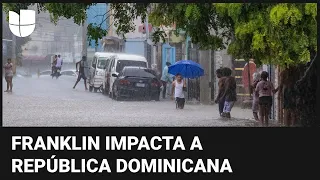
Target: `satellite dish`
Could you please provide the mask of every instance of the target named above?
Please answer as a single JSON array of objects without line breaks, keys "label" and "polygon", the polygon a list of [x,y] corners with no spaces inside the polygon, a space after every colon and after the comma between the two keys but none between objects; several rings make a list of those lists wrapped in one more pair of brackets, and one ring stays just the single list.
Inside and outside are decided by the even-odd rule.
[{"label": "satellite dish", "polygon": [[154,43],[151,39],[147,39],[147,44],[152,45],[154,45]]}]

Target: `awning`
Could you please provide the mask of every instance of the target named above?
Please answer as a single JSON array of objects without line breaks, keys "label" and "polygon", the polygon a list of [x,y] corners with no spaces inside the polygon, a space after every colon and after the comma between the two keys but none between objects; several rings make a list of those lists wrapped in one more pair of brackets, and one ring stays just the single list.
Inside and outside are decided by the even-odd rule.
[{"label": "awning", "polygon": [[120,45],[123,41],[124,40],[117,37],[111,36],[107,36],[102,38],[102,43],[105,44],[119,44],[120,42]]}]

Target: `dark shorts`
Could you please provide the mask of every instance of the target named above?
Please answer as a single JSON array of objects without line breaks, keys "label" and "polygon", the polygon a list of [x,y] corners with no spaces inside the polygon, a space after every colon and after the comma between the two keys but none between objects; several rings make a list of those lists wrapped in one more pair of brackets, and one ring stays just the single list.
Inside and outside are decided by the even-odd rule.
[{"label": "dark shorts", "polygon": [[259,97],[259,105],[273,106],[272,105],[272,96],[261,96],[263,97]]},{"label": "dark shorts", "polygon": [[7,81],[11,81],[13,77],[14,76],[5,76],[5,80]]},{"label": "dark shorts", "polygon": [[176,99],[177,107],[183,109],[185,104],[185,98],[179,98],[177,97]]},{"label": "dark shorts", "polygon": [[86,80],[86,78],[84,74],[85,73],[79,73],[77,81],[80,81],[82,77],[83,80]]}]

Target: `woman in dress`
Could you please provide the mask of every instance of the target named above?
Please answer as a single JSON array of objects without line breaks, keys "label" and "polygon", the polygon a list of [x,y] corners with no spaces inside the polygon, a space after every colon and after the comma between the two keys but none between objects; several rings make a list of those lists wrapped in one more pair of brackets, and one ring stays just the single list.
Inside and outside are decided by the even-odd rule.
[{"label": "woman in dress", "polygon": [[8,59],[6,64],[4,65],[5,73],[5,79],[7,83],[7,90],[4,92],[12,92],[12,88],[13,84],[12,85],[13,71],[13,65],[11,61],[11,59]]}]

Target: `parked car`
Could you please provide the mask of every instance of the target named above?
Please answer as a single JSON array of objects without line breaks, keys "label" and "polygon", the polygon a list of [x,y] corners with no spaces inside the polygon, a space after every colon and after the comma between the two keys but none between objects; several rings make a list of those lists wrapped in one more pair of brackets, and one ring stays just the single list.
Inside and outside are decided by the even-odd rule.
[{"label": "parked car", "polygon": [[109,65],[110,59],[114,54],[115,53],[97,52],[96,52],[91,63],[90,71],[88,79],[89,90],[91,93],[94,89],[94,92],[97,92],[101,87],[103,90],[103,82],[105,75],[105,70],[108,65]]},{"label": "parked car", "polygon": [[125,54],[117,53],[112,57],[108,67],[106,68],[105,73],[105,77],[103,83],[104,83],[103,88],[103,92],[111,97],[112,97],[112,87],[115,81],[116,77],[112,76],[112,74],[118,75],[123,69],[124,67],[129,66],[143,67],[147,69],[148,65],[146,58],[142,56],[129,54]]},{"label": "parked car", "polygon": [[72,76],[77,78],[78,76],[78,72],[77,74],[76,70],[63,70],[62,72],[61,70],[61,75],[66,76]]},{"label": "parked car", "polygon": [[17,67],[16,73],[17,77],[32,77],[31,73],[26,69],[20,69],[22,68],[18,69]]},{"label": "parked car", "polygon": [[112,89],[112,99],[118,100],[122,98],[141,98],[145,100],[152,100],[159,101],[160,93],[161,81],[157,77],[156,73],[154,70],[142,67],[127,66],[118,74],[112,74],[112,76],[116,78],[113,85]]},{"label": "parked car", "polygon": [[52,70],[46,70],[39,73],[40,76],[46,75],[50,76],[52,74]]}]

